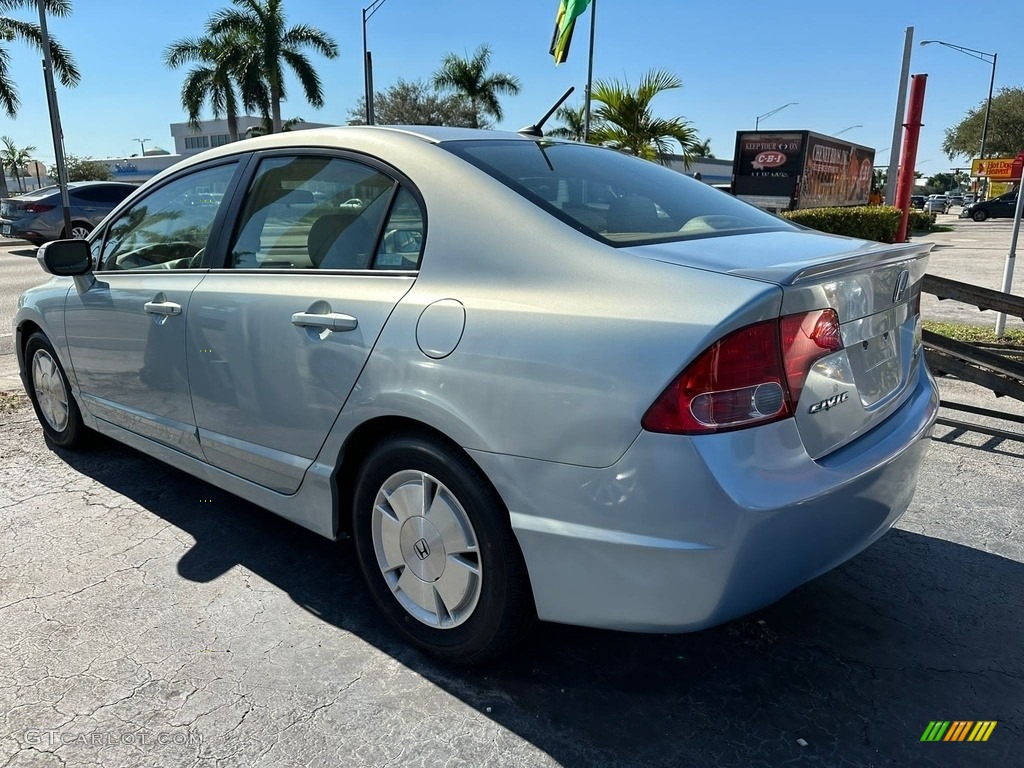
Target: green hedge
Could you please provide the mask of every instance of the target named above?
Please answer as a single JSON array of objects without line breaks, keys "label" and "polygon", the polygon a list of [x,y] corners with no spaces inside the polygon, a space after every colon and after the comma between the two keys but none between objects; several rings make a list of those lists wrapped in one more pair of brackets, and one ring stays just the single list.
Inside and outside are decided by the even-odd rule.
[{"label": "green hedge", "polygon": [[918,210],[912,210],[909,215],[908,228],[908,232],[925,232],[930,231],[935,224],[936,220],[936,213],[928,213]]},{"label": "green hedge", "polygon": [[[784,212],[782,216],[795,222],[822,232],[890,243],[894,242],[899,225],[900,209],[890,206],[861,206],[808,209],[789,212]],[[934,226],[936,218],[934,213],[912,210],[909,215],[908,232],[927,232]]]}]

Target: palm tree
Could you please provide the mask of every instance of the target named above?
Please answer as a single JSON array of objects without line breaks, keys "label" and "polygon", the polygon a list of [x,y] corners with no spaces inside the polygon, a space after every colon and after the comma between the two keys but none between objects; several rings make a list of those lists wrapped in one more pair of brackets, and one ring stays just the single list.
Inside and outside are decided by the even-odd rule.
[{"label": "palm tree", "polygon": [[185,38],[174,42],[165,50],[164,61],[168,67],[176,68],[192,61],[199,65],[190,70],[182,86],[181,102],[188,115],[190,124],[194,129],[199,130],[200,117],[204,104],[209,101],[214,118],[226,117],[231,142],[239,139],[237,120],[239,103],[238,86],[241,90],[241,102],[246,110],[257,109],[265,115],[269,110],[269,98],[255,65],[252,49],[247,49],[238,38],[228,35],[209,34],[199,38]]},{"label": "palm tree", "polygon": [[[41,30],[38,23],[19,20],[8,16],[9,12],[19,9],[33,10],[37,9],[37,0],[0,0],[0,105],[12,120],[16,117],[20,102],[17,89],[9,74],[10,55],[4,44],[19,39],[41,52],[42,48]],[[80,74],[69,52],[51,37],[50,42],[50,51],[54,70],[61,83],[69,88],[77,85],[80,79]],[[71,0],[44,0],[47,13],[57,17],[65,17],[71,14]]]},{"label": "palm tree", "polygon": [[[248,138],[263,136],[267,135],[271,133],[271,125],[269,117],[265,116],[261,125],[254,125],[247,128],[244,135]],[[288,132],[294,129],[296,125],[306,122],[300,117],[295,117],[283,121],[281,132]]]},{"label": "palm tree", "polygon": [[472,128],[482,127],[480,117],[481,113],[501,122],[503,114],[497,94],[517,95],[521,89],[519,78],[507,73],[488,73],[491,52],[489,45],[481,44],[471,58],[463,58],[453,53],[449,53],[444,56],[441,67],[433,76],[433,85],[438,89],[455,91],[469,99],[474,117]]},{"label": "palm tree", "polygon": [[339,54],[338,44],[329,35],[315,27],[303,24],[287,27],[281,0],[232,0],[234,7],[216,11],[209,20],[207,30],[210,35],[236,40],[254,56],[246,67],[256,69],[266,86],[273,132],[281,132],[281,101],[286,98],[284,75],[286,65],[295,73],[311,106],[319,109],[324,104],[322,84],[320,78],[302,49],[308,47],[329,59],[335,59]]},{"label": "palm tree", "polygon": [[554,115],[562,121],[562,125],[547,131],[547,135],[560,138],[564,138],[579,142],[584,141],[585,117],[585,106],[574,107],[561,106]]},{"label": "palm tree", "polygon": [[[24,21],[8,16],[10,12],[20,9],[38,9],[37,0],[0,0],[0,106],[10,119],[16,118],[20,102],[18,91],[10,75],[9,69],[11,58],[6,43],[16,40],[21,40],[37,50],[42,51],[42,37],[38,23]],[[61,83],[69,88],[78,85],[80,74],[70,53],[54,39],[50,37],[50,52],[54,70]],[[44,0],[46,12],[56,17],[65,17],[71,14],[71,0]],[[0,170],[0,198],[9,195],[5,174]]]},{"label": "palm tree", "polygon": [[31,154],[36,151],[36,146],[29,146],[19,149],[10,137],[4,136],[0,138],[4,147],[0,151],[0,173],[9,168],[17,181],[19,191],[25,192],[21,172],[31,158]]},{"label": "palm tree", "polygon": [[688,167],[694,156],[693,150],[698,142],[696,132],[684,117],[658,118],[651,113],[652,98],[665,91],[680,88],[684,85],[676,75],[665,70],[651,70],[642,77],[635,91],[627,83],[616,80],[600,81],[594,86],[592,99],[600,104],[594,112],[601,124],[591,132],[591,140],[633,153],[637,156],[666,163],[674,141],[680,145],[684,164]]},{"label": "palm tree", "polygon": [[710,139],[706,139],[696,143],[692,146],[691,153],[694,158],[714,158],[710,143]]}]

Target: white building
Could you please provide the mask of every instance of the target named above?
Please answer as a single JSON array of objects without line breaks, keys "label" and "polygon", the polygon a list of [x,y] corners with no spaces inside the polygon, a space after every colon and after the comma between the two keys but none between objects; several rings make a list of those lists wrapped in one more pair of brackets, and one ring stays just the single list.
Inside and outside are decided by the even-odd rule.
[{"label": "white building", "polygon": [[[226,119],[201,121],[199,130],[195,130],[186,122],[170,124],[171,135],[174,141],[174,151],[176,155],[189,156],[208,149],[225,145],[231,141]],[[239,139],[248,138],[248,130],[260,128],[263,124],[263,118],[250,116],[238,116],[237,121]],[[289,130],[301,130],[324,127],[330,127],[330,124],[299,122],[291,126]]]},{"label": "white building", "polygon": [[[174,142],[174,152],[169,154],[160,151],[148,150],[144,156],[135,155],[104,158],[99,160],[109,166],[114,180],[137,184],[142,183],[187,157],[192,156],[208,149],[229,144],[230,140],[226,119],[200,121],[198,130],[194,130],[187,122],[170,124],[170,132]],[[251,116],[240,116],[237,121],[240,139],[247,138],[247,129],[262,127],[263,119]],[[291,126],[290,131],[330,126],[322,123],[301,122]]]}]

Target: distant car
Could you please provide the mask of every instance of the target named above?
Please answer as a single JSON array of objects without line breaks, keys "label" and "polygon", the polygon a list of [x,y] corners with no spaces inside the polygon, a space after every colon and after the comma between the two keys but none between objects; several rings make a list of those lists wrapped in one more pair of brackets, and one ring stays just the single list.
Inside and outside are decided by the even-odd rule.
[{"label": "distant car", "polygon": [[932,195],[925,201],[923,209],[925,212],[942,213],[949,213],[950,205],[948,198],[944,195]]},{"label": "distant car", "polygon": [[965,193],[963,197],[962,205],[965,206],[975,202],[975,195],[972,193]]},{"label": "distant car", "polygon": [[85,238],[101,220],[137,188],[130,184],[114,182],[73,182],[68,185],[71,219],[70,231],[65,231],[64,214],[60,190],[58,186],[48,186],[32,192],[0,201],[0,236],[26,240],[37,246],[49,241],[65,238]]},{"label": "distant car", "polygon": [[[13,346],[43,431],[53,446],[81,446],[89,427],[333,539],[348,532],[371,595],[393,626],[413,644],[452,661],[479,662],[506,649],[537,619],[656,633],[699,630],[756,610],[851,558],[884,534],[909,507],[939,403],[921,346],[919,296],[931,242],[891,245],[835,237],[796,226],[661,165],[597,146],[499,132],[437,127],[350,127],[304,130],[229,144],[187,159],[139,189],[85,239],[47,243],[37,259],[55,278],[23,294],[15,320]],[[353,596],[337,594],[340,611]],[[192,206],[193,192],[211,203]]]},{"label": "distant car", "polygon": [[927,198],[922,195],[915,195],[911,197],[911,207],[914,209],[924,209],[926,200]]},{"label": "distant car", "polygon": [[958,194],[956,195],[947,195],[951,207],[952,206],[964,206],[964,197]]},{"label": "distant car", "polygon": [[960,212],[960,218],[969,218],[977,222],[984,221],[989,218],[1014,218],[1017,198],[1017,191],[1012,191],[994,199],[965,205]]}]

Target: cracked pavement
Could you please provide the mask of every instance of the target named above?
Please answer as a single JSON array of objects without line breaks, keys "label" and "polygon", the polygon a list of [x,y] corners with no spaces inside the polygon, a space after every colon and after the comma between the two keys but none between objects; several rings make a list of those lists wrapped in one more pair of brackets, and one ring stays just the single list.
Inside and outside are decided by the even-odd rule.
[{"label": "cracked pavement", "polygon": [[[895,530],[857,558],[751,617],[690,636],[643,636],[543,625],[525,647],[498,665],[469,671],[446,668],[399,643],[377,615],[360,581],[351,542],[332,543],[128,448],[103,439],[88,453],[55,452],[46,445],[31,410],[24,407],[0,418],[0,768],[31,766],[645,766],[943,766],[1015,764],[1024,725],[1024,517],[1018,497],[1024,444],[938,426],[914,504]],[[999,720],[989,743],[921,744],[920,734],[933,719]],[[942,384],[960,399],[978,398],[977,393],[956,382]]]}]

